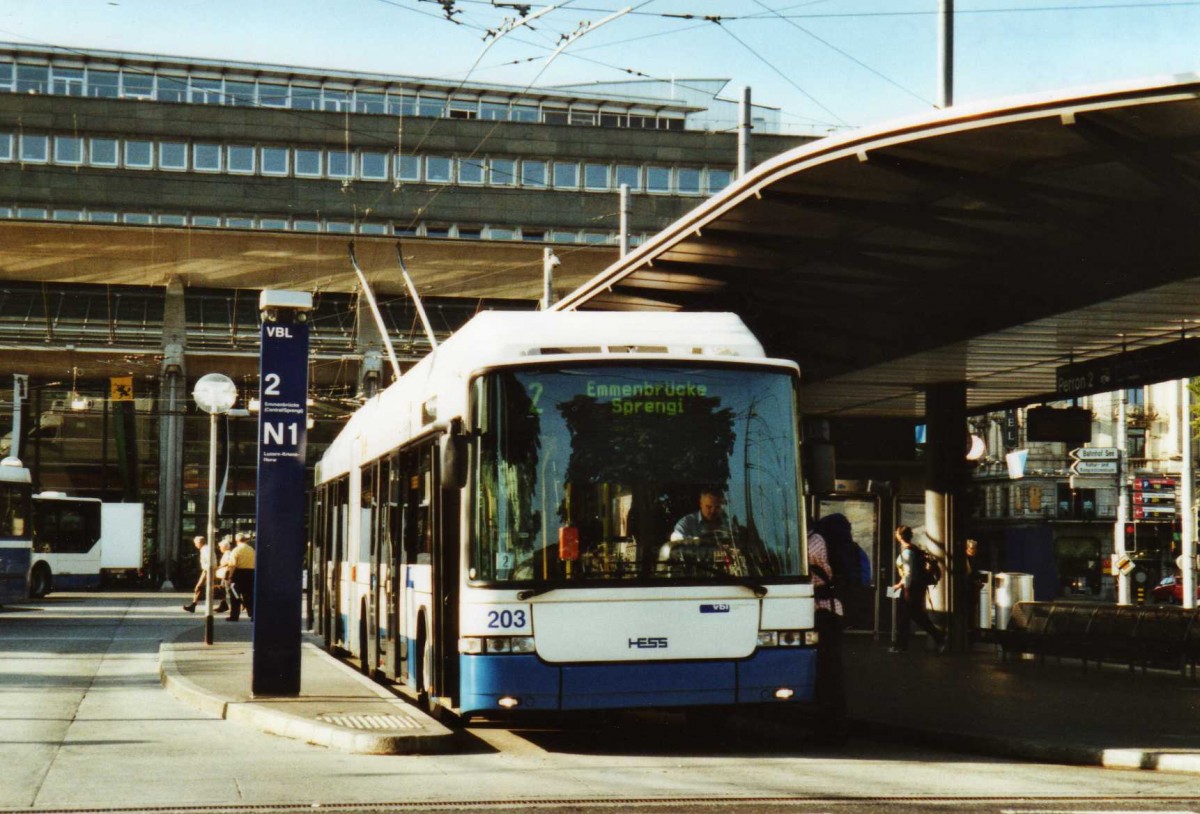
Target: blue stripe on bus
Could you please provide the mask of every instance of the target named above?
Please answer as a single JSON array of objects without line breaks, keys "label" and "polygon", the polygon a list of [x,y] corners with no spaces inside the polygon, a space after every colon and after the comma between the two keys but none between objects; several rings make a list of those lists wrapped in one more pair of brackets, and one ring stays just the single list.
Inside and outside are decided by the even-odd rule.
[{"label": "blue stripe on bus", "polygon": [[517,710],[572,710],[754,703],[780,703],[773,697],[776,690],[784,686],[793,690],[792,702],[810,702],[814,697],[816,650],[805,648],[760,649],[753,657],[742,661],[655,662],[553,666],[532,655],[460,655],[460,708],[464,713],[499,710],[498,699],[508,695],[520,700]]}]

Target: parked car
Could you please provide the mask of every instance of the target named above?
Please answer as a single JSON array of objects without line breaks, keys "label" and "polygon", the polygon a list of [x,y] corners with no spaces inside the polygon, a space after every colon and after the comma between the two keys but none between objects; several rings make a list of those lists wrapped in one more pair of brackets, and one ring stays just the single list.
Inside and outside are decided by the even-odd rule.
[{"label": "parked car", "polygon": [[[1152,595],[1155,602],[1166,602],[1172,604],[1182,604],[1183,589],[1182,578],[1178,576],[1167,576],[1162,579],[1159,584],[1152,589]],[[1197,598],[1200,599],[1200,581],[1197,585]]]}]

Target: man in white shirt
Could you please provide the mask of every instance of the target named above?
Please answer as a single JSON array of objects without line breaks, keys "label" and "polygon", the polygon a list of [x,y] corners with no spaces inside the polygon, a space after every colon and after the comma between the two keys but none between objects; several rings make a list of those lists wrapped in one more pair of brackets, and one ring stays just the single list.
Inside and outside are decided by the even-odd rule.
[{"label": "man in white shirt", "polygon": [[207,573],[211,567],[211,547],[207,543],[205,535],[198,535],[193,538],[193,543],[199,554],[200,573],[193,592],[192,602],[181,606],[184,611],[194,614],[197,604],[205,594]]}]

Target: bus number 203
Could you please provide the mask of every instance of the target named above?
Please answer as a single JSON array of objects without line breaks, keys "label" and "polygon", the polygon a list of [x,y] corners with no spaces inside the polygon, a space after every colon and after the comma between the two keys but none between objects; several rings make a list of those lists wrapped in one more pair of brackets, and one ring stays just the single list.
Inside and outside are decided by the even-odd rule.
[{"label": "bus number 203", "polygon": [[488,612],[488,629],[497,629],[522,628],[526,627],[526,611],[522,610],[517,610],[513,611],[507,610],[499,611],[493,610]]}]

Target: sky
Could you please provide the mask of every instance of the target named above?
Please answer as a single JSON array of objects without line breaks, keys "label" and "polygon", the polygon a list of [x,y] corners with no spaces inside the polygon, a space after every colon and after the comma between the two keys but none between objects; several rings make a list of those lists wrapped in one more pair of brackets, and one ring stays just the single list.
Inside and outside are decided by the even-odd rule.
[{"label": "sky", "polygon": [[[561,0],[535,22],[494,39],[487,34],[521,14],[497,0],[5,0],[0,5],[0,41],[231,60],[529,86],[655,78],[682,82],[692,78],[729,78],[728,98],[738,98],[743,86],[751,87],[755,103],[780,108],[784,132],[802,134],[835,132],[933,111],[939,94],[937,0]],[[1150,77],[1200,73],[1200,0],[956,0],[955,104]],[[551,60],[564,35],[583,32]],[[624,7],[628,13],[587,30]]]}]

